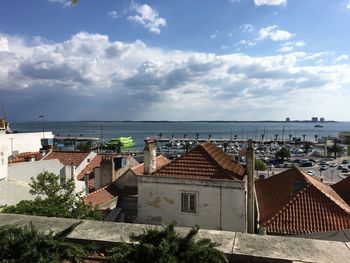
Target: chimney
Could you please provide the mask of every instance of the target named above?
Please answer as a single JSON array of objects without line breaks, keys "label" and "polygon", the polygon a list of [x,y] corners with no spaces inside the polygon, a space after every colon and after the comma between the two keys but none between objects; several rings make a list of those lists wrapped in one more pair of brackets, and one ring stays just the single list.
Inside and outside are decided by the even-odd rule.
[{"label": "chimney", "polygon": [[151,138],[147,137],[145,141],[144,154],[144,173],[145,175],[149,175],[156,170],[156,149],[155,144],[153,138]]},{"label": "chimney", "polygon": [[112,183],[114,172],[114,164],[112,156],[103,156],[100,164],[100,168],[99,169],[95,169],[96,191],[97,190]]},{"label": "chimney", "polygon": [[255,156],[252,139],[248,140],[248,147],[246,151],[247,166],[247,232],[252,234],[255,233],[255,189],[254,180],[255,160]]}]

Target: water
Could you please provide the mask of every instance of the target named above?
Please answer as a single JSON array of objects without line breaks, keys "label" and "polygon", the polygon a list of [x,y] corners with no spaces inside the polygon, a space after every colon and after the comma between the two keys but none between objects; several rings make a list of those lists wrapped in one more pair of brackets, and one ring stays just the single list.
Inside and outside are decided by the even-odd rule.
[{"label": "water", "polygon": [[[322,123],[323,128],[314,128],[315,123],[297,122],[284,123],[282,122],[107,122],[101,121],[57,122],[47,121],[43,123],[45,131],[52,131],[55,135],[88,136],[103,138],[105,142],[112,138],[123,136],[132,136],[135,142],[134,150],[142,150],[144,143],[144,139],[148,136],[159,137],[160,132],[164,138],[173,136],[182,138],[186,135],[187,138],[195,138],[198,133],[200,138],[207,138],[211,134],[213,138],[229,138],[245,139],[249,138],[256,139],[261,139],[261,134],[265,134],[264,139],[274,139],[276,133],[281,140],[284,128],[284,140],[289,139],[290,133],[293,137],[302,137],[305,133],[306,139],[313,140],[317,134],[319,138],[325,136],[338,136],[339,131],[350,131],[350,122],[338,122]],[[10,124],[13,131],[26,132],[42,131],[42,122],[18,122]]]}]

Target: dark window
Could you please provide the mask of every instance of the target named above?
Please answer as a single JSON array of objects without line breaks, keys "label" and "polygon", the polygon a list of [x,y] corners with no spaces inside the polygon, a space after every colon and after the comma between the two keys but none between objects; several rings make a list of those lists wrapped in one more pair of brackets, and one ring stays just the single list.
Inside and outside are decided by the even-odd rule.
[{"label": "dark window", "polygon": [[182,193],[181,196],[181,211],[186,212],[196,213],[196,194],[192,193]]}]

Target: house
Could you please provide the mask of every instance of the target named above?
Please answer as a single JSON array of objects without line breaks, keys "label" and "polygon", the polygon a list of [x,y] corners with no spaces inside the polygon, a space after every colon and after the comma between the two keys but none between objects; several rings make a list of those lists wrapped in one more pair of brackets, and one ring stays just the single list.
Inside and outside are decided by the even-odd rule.
[{"label": "house", "polygon": [[[112,221],[134,222],[135,217],[137,210],[137,176],[143,175],[144,171],[144,163],[134,166],[134,163],[128,165],[126,170],[124,169],[120,170],[121,174],[117,178],[107,185],[83,197],[84,203],[90,204],[94,206],[98,206],[100,210],[108,212],[114,209],[118,209],[118,214],[116,214]],[[157,165],[157,169],[170,162],[166,157],[161,155],[156,157]]]},{"label": "house", "polygon": [[164,224],[176,221],[178,226],[189,227],[198,225],[202,228],[246,232],[246,191],[244,178],[245,174],[245,168],[223,152],[220,148],[209,142],[197,146],[179,158],[158,169],[154,141],[148,138],[145,148],[144,174],[137,176],[137,223],[158,224]]},{"label": "house", "polygon": [[258,215],[258,223],[260,231],[275,235],[299,235],[311,233],[340,230],[350,228],[350,207],[334,189],[293,166],[291,169],[260,181],[256,181],[255,185]]},{"label": "house", "polygon": [[348,175],[348,177],[331,186],[336,193],[350,206],[350,178]]}]

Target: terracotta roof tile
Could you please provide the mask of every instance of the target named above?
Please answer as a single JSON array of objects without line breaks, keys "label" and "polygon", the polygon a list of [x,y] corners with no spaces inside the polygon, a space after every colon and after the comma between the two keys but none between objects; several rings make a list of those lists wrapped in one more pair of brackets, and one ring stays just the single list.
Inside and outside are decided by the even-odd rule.
[{"label": "terracotta roof tile", "polygon": [[[164,156],[162,155],[160,155],[156,157],[156,169],[158,169],[171,162],[170,161],[170,160]],[[144,164],[142,163],[130,169],[136,174],[134,175],[143,175],[144,173]]]},{"label": "terracotta roof tile", "polygon": [[151,175],[157,176],[174,177],[194,179],[227,179],[231,180],[238,179],[243,179],[245,171],[244,167],[238,163],[213,144],[208,142],[197,146],[181,157],[171,162],[155,172]]},{"label": "terracotta roof tile", "polygon": [[350,228],[350,208],[338,194],[330,187],[294,167],[286,171],[261,181],[255,183],[260,220],[260,224],[265,227],[268,233],[275,234],[285,234],[292,235],[328,231]]},{"label": "terracotta roof tile", "polygon": [[9,160],[9,163],[16,163],[32,161],[30,160],[33,159],[36,161],[40,160],[42,157],[41,153],[39,152],[22,152],[24,153],[20,153],[14,156],[13,155],[13,159]]},{"label": "terracotta roof tile", "polygon": [[102,155],[98,154],[97,154],[85,168],[81,171],[77,177],[77,180],[84,180],[84,177],[86,173],[90,174],[91,173],[94,171],[94,168],[99,167],[102,159]]},{"label": "terracotta roof tile", "polygon": [[337,183],[331,186],[339,196],[341,196],[344,201],[350,206],[350,176],[348,176],[348,177]]},{"label": "terracotta roof tile", "polygon": [[103,204],[118,196],[119,195],[119,191],[117,187],[113,184],[110,185],[105,187],[91,193],[83,197],[83,201],[87,204],[89,204],[89,203],[94,206],[102,205]]},{"label": "terracotta roof tile", "polygon": [[85,152],[67,151],[53,151],[44,157],[45,160],[56,159],[57,159],[64,165],[70,165],[73,163],[74,166],[79,166],[82,162],[90,153],[91,152]]}]

